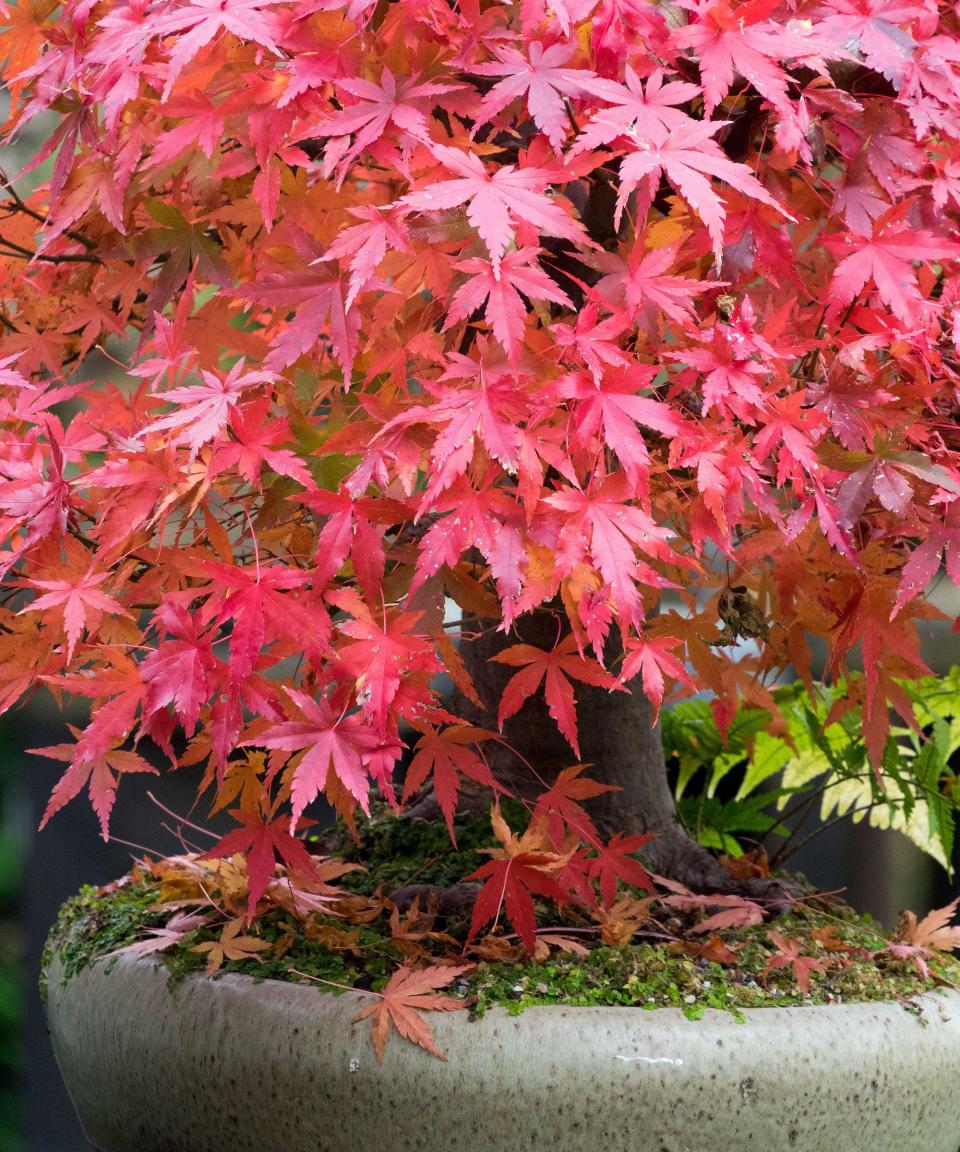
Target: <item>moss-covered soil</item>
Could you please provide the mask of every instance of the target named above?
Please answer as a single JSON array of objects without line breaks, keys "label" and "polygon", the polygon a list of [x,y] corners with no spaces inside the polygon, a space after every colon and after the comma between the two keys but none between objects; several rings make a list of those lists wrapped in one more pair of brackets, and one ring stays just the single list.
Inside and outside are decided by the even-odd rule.
[{"label": "moss-covered soil", "polygon": [[[623,947],[595,946],[584,956],[553,948],[543,962],[506,963],[483,960],[451,990],[471,1000],[472,1013],[482,1014],[488,1006],[501,1005],[516,1013],[532,1005],[630,1005],[648,1009],[675,1005],[695,1020],[708,1006],[733,1012],[754,1007],[908,999],[942,985],[960,986],[960,962],[940,954],[930,962],[930,977],[923,977],[912,962],[883,953],[886,941],[878,925],[841,904],[810,897],[775,922],[714,933],[704,955],[704,937],[684,933],[678,923],[656,919]],[[220,971],[246,974],[255,978],[304,982],[305,976],[325,984],[379,990],[403,961],[410,943],[393,939],[386,914],[368,923],[345,923],[343,918],[314,914],[300,920],[278,906],[259,916],[249,932],[272,945],[248,958],[224,961]],[[369,871],[349,874],[336,883],[357,893],[388,892],[405,883],[450,884],[486,859],[476,851],[491,839],[485,822],[467,818],[458,821],[458,850],[452,850],[445,829],[420,822],[386,821],[365,828],[363,850],[347,849],[343,854],[365,859]],[[104,893],[87,887],[65,904],[49,938],[47,960],[57,953],[67,979],[95,960],[110,965],[108,954],[148,936],[171,920],[171,908],[157,906],[169,894],[157,877],[143,872],[130,881]],[[208,955],[196,946],[220,939],[224,919],[192,931],[170,949],[154,954],[175,979],[204,970]],[[802,996],[792,965],[770,968],[777,948],[770,931],[795,944],[823,970],[810,972],[809,995]],[[590,931],[569,923],[558,930],[592,945]],[[430,937],[415,946],[430,948]],[[715,953],[732,962],[717,963]]]}]

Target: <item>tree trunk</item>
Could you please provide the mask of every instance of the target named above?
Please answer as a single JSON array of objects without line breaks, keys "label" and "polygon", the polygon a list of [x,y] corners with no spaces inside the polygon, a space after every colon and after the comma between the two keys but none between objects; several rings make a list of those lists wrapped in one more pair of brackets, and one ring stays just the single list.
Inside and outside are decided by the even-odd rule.
[{"label": "tree trunk", "polygon": [[[575,683],[581,762],[588,765],[590,778],[618,788],[585,803],[602,835],[650,833],[655,837],[644,849],[645,862],[652,871],[683,883],[695,891],[749,893],[759,898],[783,899],[784,888],[774,880],[736,880],[711,854],[692,839],[680,824],[667,776],[659,726],[653,724],[653,710],[637,680],[626,693]],[[532,799],[555,779],[559,771],[578,760],[549,713],[540,691],[503,727],[503,744],[489,743],[484,750],[496,777],[514,792]],[[455,710],[476,724],[496,730],[496,709],[504,687],[517,668],[491,661],[492,656],[516,643],[525,643],[550,651],[568,628],[562,608],[557,612],[539,610],[518,619],[509,635],[488,628],[490,621],[464,621],[465,634],[475,627],[479,635],[462,641],[461,654],[485,708],[481,710],[459,695]],[[618,654],[612,641],[607,652],[611,660]]]}]

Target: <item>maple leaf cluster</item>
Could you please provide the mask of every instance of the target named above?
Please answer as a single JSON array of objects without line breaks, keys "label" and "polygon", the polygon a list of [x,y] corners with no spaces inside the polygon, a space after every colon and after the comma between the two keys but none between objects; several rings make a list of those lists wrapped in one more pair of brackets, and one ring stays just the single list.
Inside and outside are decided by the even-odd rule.
[{"label": "maple leaf cluster", "polygon": [[[437,687],[445,670],[468,700],[477,692],[449,629],[448,603],[496,628],[542,606],[560,604],[571,629],[550,652],[518,643],[498,657],[516,671],[498,705],[501,724],[541,690],[575,762],[579,756],[574,682],[647,693],[657,708],[674,687],[709,690],[721,728],[742,702],[777,713],[769,687],[788,664],[811,683],[811,638],[825,641],[833,674],[859,648],[866,672],[835,711],[861,706],[870,758],[880,763],[893,709],[912,715],[897,678],[922,673],[915,621],[937,615],[922,593],[941,567],[960,579],[960,237],[960,19],[937,0],[679,0],[669,8],[641,0],[388,0],[16,0],[0,19],[0,58],[12,101],[6,132],[23,131],[44,113],[56,126],[30,167],[50,162],[49,179],[30,196],[5,181],[0,209],[0,571],[0,707],[11,708],[41,687],[90,703],[90,722],[43,755],[67,763],[43,820],[87,788],[105,835],[119,777],[150,768],[135,748],[149,739],[175,761],[206,765],[202,784],[238,813],[223,853],[243,852],[262,892],[278,857],[298,865],[303,812],[321,794],[345,816],[368,808],[372,788],[398,806],[431,778],[450,826],[463,779],[497,789],[482,750],[497,734],[468,726]],[[530,939],[529,891],[552,897],[566,853],[581,851],[580,883],[599,882],[609,907],[636,846],[599,844],[568,796],[546,802],[555,859],[515,847],[484,867],[480,917],[507,903]],[[414,759],[401,797],[393,781],[406,748]],[[604,659],[617,637],[623,660]]]}]

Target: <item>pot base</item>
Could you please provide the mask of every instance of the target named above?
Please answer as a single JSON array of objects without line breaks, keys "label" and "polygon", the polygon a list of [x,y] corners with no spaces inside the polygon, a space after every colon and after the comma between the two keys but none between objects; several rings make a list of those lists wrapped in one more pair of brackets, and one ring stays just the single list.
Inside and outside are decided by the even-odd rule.
[{"label": "pot base", "polygon": [[448,1059],[439,1061],[393,1034],[382,1065],[376,1063],[367,1022],[350,1023],[370,997],[353,991],[336,996],[311,987],[232,975],[216,979],[191,975],[170,989],[167,971],[148,960],[122,956],[108,973],[103,962],[91,965],[63,985],[56,960],[48,973],[47,1017],[57,1060],[86,1133],[99,1152],[673,1152],[953,1152],[960,1146],[960,993],[921,997],[911,1008],[889,1003],[747,1010],[745,1023],[712,1009],[694,1023],[674,1009],[532,1007],[517,1017],[497,1008],[471,1023],[465,1013],[428,1014],[432,1035]]}]

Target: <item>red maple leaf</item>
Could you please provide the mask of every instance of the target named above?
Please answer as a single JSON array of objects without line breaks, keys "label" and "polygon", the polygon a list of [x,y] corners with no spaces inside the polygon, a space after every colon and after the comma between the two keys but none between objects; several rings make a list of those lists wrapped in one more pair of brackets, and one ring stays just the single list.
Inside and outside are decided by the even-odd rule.
[{"label": "red maple leaf", "polygon": [[357,701],[380,735],[386,734],[391,706],[404,678],[415,673],[433,674],[440,669],[430,639],[413,631],[421,617],[421,613],[384,614],[379,624],[355,594],[335,593],[329,598],[356,617],[338,625],[340,632],[352,640],[338,649],[338,657],[344,666],[355,678]]},{"label": "red maple leaf", "polygon": [[200,613],[191,613],[172,600],[165,600],[157,612],[158,621],[172,638],[161,642],[140,665],[140,675],[147,689],[143,703],[144,722],[171,703],[188,736],[193,736],[201,707],[208,698],[212,689],[211,676],[217,664],[212,648],[214,636],[206,629]]},{"label": "red maple leaf", "polygon": [[186,559],[184,569],[215,581],[210,590],[216,601],[216,624],[232,621],[228,667],[231,682],[236,683],[247,679],[256,665],[263,647],[275,639],[294,634],[301,636],[304,653],[320,655],[330,635],[330,620],[322,605],[309,603],[291,594],[308,586],[312,579],[308,573],[274,564],[242,568],[210,559]]},{"label": "red maple leaf", "polygon": [[605,844],[599,843],[592,845],[596,854],[589,859],[588,874],[590,879],[599,882],[604,907],[610,908],[616,899],[618,881],[651,892],[655,890],[651,877],[644,866],[631,855],[655,837],[647,834],[629,835],[618,833]]},{"label": "red maple leaf", "polygon": [[904,27],[911,28],[915,20],[928,18],[934,11],[931,4],[922,0],[831,0],[829,7],[824,10],[818,29],[821,36],[831,39],[841,52],[849,52],[851,44],[856,45],[868,66],[883,75],[898,89],[914,57],[917,45],[913,37]]},{"label": "red maple leaf", "polygon": [[[99,819],[103,841],[109,840],[109,821],[115,800],[118,781],[121,775],[133,773],[157,774],[157,769],[145,761],[139,754],[114,747],[99,754],[80,742],[26,750],[31,754],[66,762],[69,766],[52,791],[39,826],[41,831],[54,814],[62,808],[86,787],[93,808]],[[70,730],[79,741],[81,733],[71,726]]]},{"label": "red maple leaf", "polygon": [[604,442],[618,457],[630,482],[642,491],[649,463],[646,441],[637,428],[638,424],[670,438],[683,435],[685,422],[671,406],[653,398],[639,395],[640,391],[649,387],[657,373],[657,368],[633,364],[625,368],[609,369],[598,379],[589,379],[583,374],[572,374],[562,379],[557,386],[561,396],[577,400],[577,422],[572,438],[574,443],[584,445],[599,432]]},{"label": "red maple leaf", "polygon": [[321,587],[334,579],[349,555],[361,587],[368,596],[375,597],[384,573],[383,526],[402,523],[410,518],[409,510],[398,501],[368,497],[354,498],[349,491],[342,489],[338,492],[314,491],[300,498],[313,510],[328,517],[317,538],[315,553],[316,568],[313,579],[316,586]]},{"label": "red maple leaf", "polygon": [[769,931],[768,937],[778,950],[768,958],[764,970],[765,974],[785,966],[791,967],[801,994],[805,998],[809,993],[810,978],[813,973],[822,974],[826,971],[823,963],[814,956],[804,953],[805,941],[785,937],[779,932]]},{"label": "red maple leaf", "polygon": [[269,418],[271,402],[267,396],[233,408],[229,418],[230,439],[217,438],[210,466],[211,474],[215,476],[233,468],[252,485],[261,486],[261,471],[265,467],[280,475],[290,477],[306,488],[314,486],[311,474],[295,451],[277,446],[293,439],[287,420]]},{"label": "red maple leaf", "polygon": [[551,331],[556,338],[558,346],[565,351],[568,357],[575,353],[589,370],[595,381],[599,381],[606,367],[629,368],[634,363],[628,353],[618,345],[617,340],[631,329],[631,322],[625,313],[619,310],[599,321],[600,304],[595,300],[591,300],[578,312],[575,325],[559,322],[551,325]]},{"label": "red maple leaf", "polygon": [[505,685],[500,701],[498,720],[502,728],[504,721],[516,713],[545,680],[544,694],[549,712],[579,758],[580,753],[578,742],[574,690],[569,678],[597,686],[613,688],[614,678],[594,662],[587,659],[577,649],[577,638],[571,634],[560,641],[553,650],[548,652],[527,644],[514,645],[496,654],[491,660],[521,669]]},{"label": "red maple leaf", "polygon": [[460,789],[460,774],[478,783],[497,791],[498,785],[485,761],[471,748],[494,734],[468,725],[454,725],[439,731],[432,728],[421,734],[405,778],[402,799],[404,804],[419,790],[432,774],[433,791],[446,821],[451,839],[456,844],[453,821]]},{"label": "red maple leaf", "polygon": [[466,878],[486,881],[474,904],[468,940],[473,939],[481,928],[497,921],[503,909],[529,955],[534,953],[536,942],[535,911],[532,894],[543,896],[553,901],[562,902],[566,894],[551,874],[563,867],[568,858],[543,849],[544,837],[543,824],[532,825],[519,840],[508,828],[498,809],[494,807],[492,818],[494,830],[503,847],[499,849],[487,849],[496,856]]},{"label": "red maple leaf", "polygon": [[254,41],[280,56],[279,50],[273,38],[272,20],[262,9],[275,4],[280,0],[191,0],[177,9],[164,11],[152,17],[148,26],[153,34],[162,38],[170,37],[173,44],[168,60],[163,98],[167,99],[182,71],[199,51],[222,32],[229,32],[243,40]]},{"label": "red maple leaf", "polygon": [[316,872],[314,859],[301,841],[290,834],[286,818],[282,817],[264,821],[257,813],[232,808],[229,813],[243,826],[226,834],[208,851],[200,856],[200,860],[227,858],[237,854],[243,855],[246,861],[248,886],[247,923],[252,923],[258,902],[273,878],[277,861],[282,861],[293,875],[300,874],[309,878]]},{"label": "red maple leaf", "polygon": [[293,248],[302,265],[272,270],[247,286],[243,294],[258,303],[276,307],[279,315],[285,318],[290,309],[295,308],[295,316],[280,328],[272,343],[272,349],[264,361],[265,367],[273,371],[281,370],[328,343],[335,359],[342,371],[345,384],[350,385],[361,320],[354,310],[348,310],[346,299],[350,285],[339,272],[325,265],[323,249],[312,236],[292,224],[289,228]]},{"label": "red maple leaf", "polygon": [[102,653],[95,667],[76,675],[58,675],[45,677],[46,681],[73,694],[82,696],[93,701],[90,721],[79,737],[80,752],[85,758],[102,757],[110,748],[124,740],[134,726],[136,714],[149,689],[142,679],[140,666],[128,655],[109,649]]},{"label": "red maple leaf", "polygon": [[[431,405],[414,405],[385,426],[381,434],[385,436],[394,429],[420,423],[443,426],[433,443],[430,454],[433,468],[420,511],[426,511],[455,480],[466,471],[473,459],[476,436],[493,459],[506,468],[514,469],[518,466],[521,447],[520,426],[525,407],[525,399],[506,363],[490,366],[485,356],[479,360],[455,353],[450,359],[450,366],[437,382],[426,385],[434,397]],[[459,379],[467,379],[468,386],[450,386]]]},{"label": "red maple leaf", "polygon": [[611,791],[616,791],[616,786],[604,784],[581,774],[586,770],[584,765],[575,765],[561,770],[550,787],[538,795],[531,822],[545,818],[551,841],[558,849],[564,841],[565,825],[581,840],[591,841],[597,838],[594,822],[578,801],[591,799]]},{"label": "red maple leaf", "polygon": [[910,600],[921,594],[939,570],[942,557],[948,574],[955,584],[960,585],[960,504],[954,504],[947,511],[943,523],[933,522],[927,528],[926,539],[913,550],[901,571],[900,584],[893,614],[898,613]]}]

